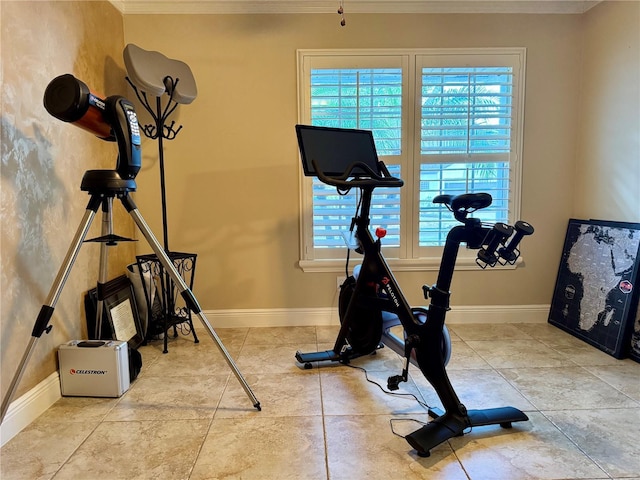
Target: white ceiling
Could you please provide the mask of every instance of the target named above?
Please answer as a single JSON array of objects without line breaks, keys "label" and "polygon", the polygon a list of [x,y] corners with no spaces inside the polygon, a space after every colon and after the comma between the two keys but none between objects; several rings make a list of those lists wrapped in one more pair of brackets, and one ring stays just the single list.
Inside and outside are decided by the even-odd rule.
[{"label": "white ceiling", "polygon": [[[578,14],[583,13],[599,2],[586,0],[343,0],[345,14],[356,13],[479,13]],[[113,5],[124,14],[192,14],[196,13],[207,14],[298,13],[335,13],[341,0],[110,0]]]}]

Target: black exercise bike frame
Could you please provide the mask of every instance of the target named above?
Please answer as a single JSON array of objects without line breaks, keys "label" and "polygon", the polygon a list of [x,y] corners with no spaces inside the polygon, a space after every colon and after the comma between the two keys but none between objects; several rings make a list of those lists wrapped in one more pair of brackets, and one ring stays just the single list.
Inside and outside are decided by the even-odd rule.
[{"label": "black exercise bike frame", "polygon": [[[381,239],[374,240],[369,228],[369,217],[373,190],[378,187],[402,187],[403,181],[390,175],[384,163],[379,161],[380,176],[362,164],[353,164],[341,177],[327,177],[316,167],[317,176],[323,182],[343,190],[358,187],[361,191],[361,206],[353,220],[360,251],[364,256],[353,294],[341,319],[341,327],[332,350],[307,353],[296,352],[296,360],[311,369],[311,363],[326,361],[348,363],[350,359],[368,353],[351,349],[348,339],[358,305],[365,303],[374,309],[394,314],[398,318],[385,321],[380,333],[382,342],[406,358],[402,376],[390,377],[388,387],[395,391],[400,381],[406,381],[409,363],[417,365],[425,377],[434,388],[444,407],[444,413],[435,408],[428,411],[433,420],[405,438],[420,456],[429,456],[432,448],[455,436],[462,436],[470,427],[496,424],[509,429],[512,422],[529,420],[524,413],[512,407],[506,407],[469,411],[460,401],[446,373],[445,317],[450,307],[450,287],[460,246],[465,243],[468,248],[480,250],[483,263],[490,259],[488,264],[493,267],[500,256],[513,264],[519,255],[517,246],[524,234],[519,233],[506,245],[514,228],[501,224],[487,226],[467,214],[491,204],[491,197],[487,194],[464,194],[459,196],[441,195],[433,201],[445,204],[462,224],[452,228],[447,235],[436,284],[432,286],[423,286],[424,296],[431,301],[426,312],[421,308],[412,308],[406,300],[381,251]],[[398,342],[389,335],[390,328],[402,324],[405,338],[404,351],[399,351]],[[348,178],[354,168],[368,171],[369,177]],[[415,311],[426,315],[426,320],[417,317]],[[373,285],[375,296],[371,295]]]}]

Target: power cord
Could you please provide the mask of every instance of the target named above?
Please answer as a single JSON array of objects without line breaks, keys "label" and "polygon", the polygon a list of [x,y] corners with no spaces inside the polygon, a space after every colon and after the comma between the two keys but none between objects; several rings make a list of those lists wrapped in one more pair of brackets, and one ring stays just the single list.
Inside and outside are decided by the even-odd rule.
[{"label": "power cord", "polygon": [[[386,389],[377,382],[369,378],[367,370],[362,367],[349,364],[344,365],[353,369],[362,371],[364,373],[366,381],[378,387],[385,394],[397,397],[407,397],[412,398],[422,407],[428,411],[433,408],[419,399],[415,394],[409,393],[392,392]],[[424,426],[428,423],[411,418],[402,419],[400,418],[393,418],[389,420],[391,432],[397,436],[404,439],[406,437],[398,433],[394,428],[394,422],[413,422]]]},{"label": "power cord", "polygon": [[353,369],[359,370],[363,372],[365,376],[366,381],[372,384],[377,386],[382,392],[388,395],[402,397],[410,397],[414,399],[419,405],[428,410],[433,408],[427,404],[419,399],[416,395],[411,393],[407,393],[393,392],[386,389],[381,385],[375,381],[369,378],[368,373],[366,369],[362,367],[349,364],[344,364]]},{"label": "power cord", "polygon": [[[367,371],[365,368],[348,364],[343,364],[353,369],[362,371],[364,373],[366,381],[378,387],[385,394],[398,397],[408,397],[412,398],[429,413],[433,410],[433,407],[422,401],[414,394],[410,393],[405,393],[393,392],[386,389],[381,385],[375,381],[370,379]],[[394,428],[394,422],[412,422],[424,426],[428,424],[428,422],[424,422],[413,418],[393,418],[389,420],[391,432],[398,437],[405,439],[407,437],[398,433]],[[472,429],[472,425],[468,425],[468,429],[463,432],[464,435],[471,433]]]}]

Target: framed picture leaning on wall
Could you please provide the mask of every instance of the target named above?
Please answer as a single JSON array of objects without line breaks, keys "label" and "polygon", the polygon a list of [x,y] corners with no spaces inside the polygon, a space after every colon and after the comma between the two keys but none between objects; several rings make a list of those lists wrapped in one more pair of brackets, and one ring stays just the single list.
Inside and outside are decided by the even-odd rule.
[{"label": "framed picture leaning on wall", "polygon": [[85,305],[88,335],[90,339],[109,339],[125,341],[134,349],[139,347],[144,340],[132,283],[126,276],[122,275],[107,282],[104,286],[104,301],[101,332],[96,335],[95,328],[97,304],[97,289],[90,290],[85,297]]},{"label": "framed picture leaning on wall", "polygon": [[570,219],[568,226],[549,315],[549,322],[607,353],[617,358],[622,358],[629,354],[639,291],[638,285],[640,265],[640,224],[608,221]]}]

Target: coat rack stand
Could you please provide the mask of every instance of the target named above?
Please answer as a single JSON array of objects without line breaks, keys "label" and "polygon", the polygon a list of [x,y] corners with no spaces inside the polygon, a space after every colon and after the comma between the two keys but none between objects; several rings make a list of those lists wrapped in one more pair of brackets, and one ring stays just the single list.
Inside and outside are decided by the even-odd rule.
[{"label": "coat rack stand", "polygon": [[[157,52],[149,52],[131,44],[125,48],[124,57],[128,73],[126,79],[142,105],[151,116],[153,122],[145,125],[140,125],[142,131],[148,139],[157,140],[159,164],[162,218],[163,244],[165,252],[185,282],[192,290],[194,281],[197,255],[193,253],[177,252],[171,250],[169,244],[164,154],[164,140],[174,140],[183,127],[168,119],[176,109],[179,103],[190,103],[195,97],[195,82],[188,66],[182,62],[169,59]],[[136,256],[145,296],[149,318],[146,341],[163,334],[164,346],[163,353],[168,353],[168,332],[172,327],[174,339],[178,334],[178,327],[185,334],[192,334],[195,344],[199,342],[193,323],[190,310],[181,299],[176,285],[155,254]],[[145,281],[144,276],[151,276],[152,286]],[[162,98],[167,93],[168,99],[163,106]],[[165,76],[161,71],[170,73]]]}]

